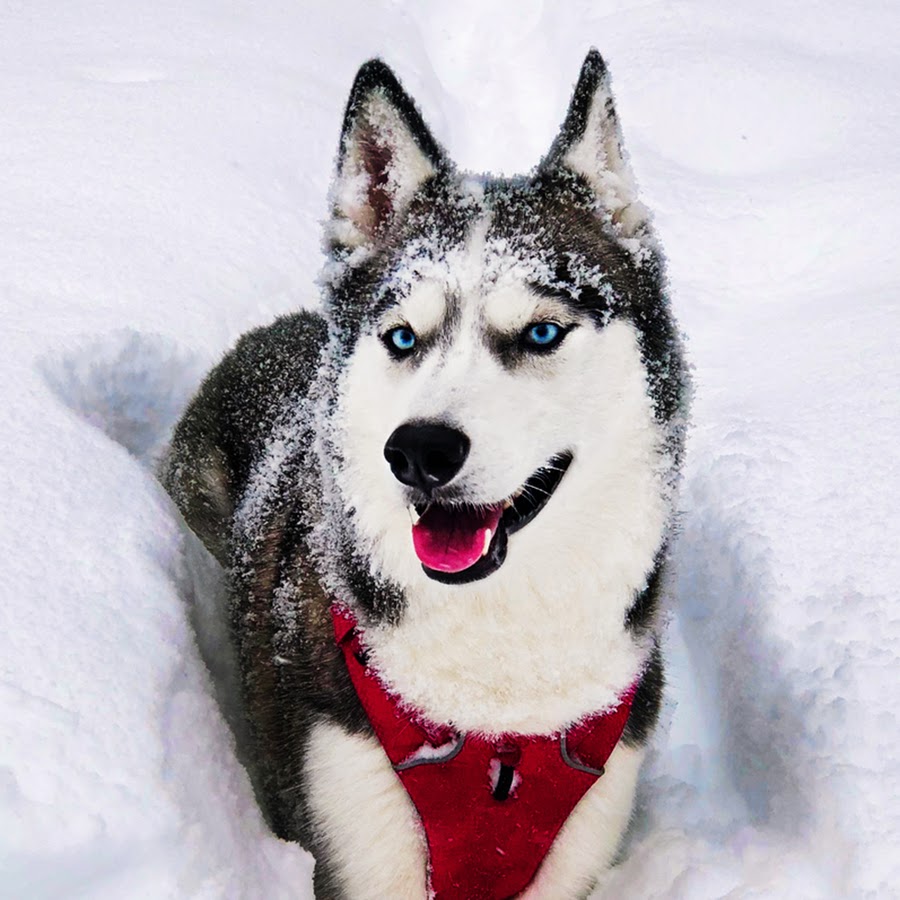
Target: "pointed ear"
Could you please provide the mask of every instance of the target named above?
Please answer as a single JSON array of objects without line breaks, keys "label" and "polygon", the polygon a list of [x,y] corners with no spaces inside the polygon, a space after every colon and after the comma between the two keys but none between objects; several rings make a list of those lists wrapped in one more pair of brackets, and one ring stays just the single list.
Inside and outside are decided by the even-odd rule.
[{"label": "pointed ear", "polygon": [[352,249],[373,241],[377,235],[403,212],[416,192],[422,185],[449,165],[441,149],[427,128],[414,103],[404,90],[390,68],[380,60],[374,58],[363,65],[356,76],[347,105],[342,129],[336,174],[332,192],[332,215],[329,229],[334,246]]},{"label": "pointed ear", "polygon": [[622,137],[611,91],[608,70],[599,52],[592,48],[586,57],[563,125],[547,156],[539,167],[540,172],[565,168],[583,177],[591,188],[600,204],[609,214],[623,237],[637,237],[649,227],[649,213],[637,199],[637,191],[633,175],[622,145]]}]

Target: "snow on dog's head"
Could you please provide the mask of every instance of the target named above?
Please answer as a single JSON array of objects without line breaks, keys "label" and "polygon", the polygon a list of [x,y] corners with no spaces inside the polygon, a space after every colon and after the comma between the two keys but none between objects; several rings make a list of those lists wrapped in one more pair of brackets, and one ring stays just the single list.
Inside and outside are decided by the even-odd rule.
[{"label": "snow on dog's head", "polygon": [[389,581],[410,597],[476,590],[484,595],[527,586],[548,595],[573,578],[600,589],[607,581],[639,590],[661,545],[679,442],[680,350],[663,294],[660,258],[625,159],[604,65],[594,51],[587,58],[563,127],[547,156],[529,177],[509,179],[458,174],[389,69],[377,61],[363,67],[353,88],[345,119],[328,231],[331,257],[326,276],[333,384],[325,467],[337,490],[337,514],[349,524],[372,577]]}]

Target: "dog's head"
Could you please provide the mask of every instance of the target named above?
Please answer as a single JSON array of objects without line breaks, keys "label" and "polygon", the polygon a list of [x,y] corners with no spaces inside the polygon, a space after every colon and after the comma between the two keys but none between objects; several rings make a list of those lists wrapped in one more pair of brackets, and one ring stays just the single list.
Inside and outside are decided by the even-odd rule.
[{"label": "dog's head", "polygon": [[538,589],[568,567],[590,578],[605,578],[592,559],[616,560],[620,576],[639,587],[659,549],[668,512],[667,488],[677,465],[682,367],[679,344],[664,296],[660,257],[627,163],[603,61],[595,50],[586,59],[560,134],[532,175],[520,178],[477,177],[457,172],[388,67],[378,60],[365,64],[357,76],[346,111],[327,235],[330,257],[326,278],[335,392],[329,414],[329,456],[341,508],[372,574],[411,592],[433,583],[486,590],[513,577]]}]

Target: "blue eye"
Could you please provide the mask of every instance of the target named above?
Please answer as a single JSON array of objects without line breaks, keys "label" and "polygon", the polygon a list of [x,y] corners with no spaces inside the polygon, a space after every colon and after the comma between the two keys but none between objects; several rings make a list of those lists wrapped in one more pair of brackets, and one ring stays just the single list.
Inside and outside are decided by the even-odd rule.
[{"label": "blue eye", "polygon": [[565,335],[563,328],[552,322],[539,322],[528,327],[523,334],[523,338],[526,345],[536,349],[550,349],[559,343]]},{"label": "blue eye", "polygon": [[399,326],[389,331],[384,335],[383,340],[390,351],[396,356],[404,356],[410,354],[415,347],[417,340],[414,332],[408,326]]}]

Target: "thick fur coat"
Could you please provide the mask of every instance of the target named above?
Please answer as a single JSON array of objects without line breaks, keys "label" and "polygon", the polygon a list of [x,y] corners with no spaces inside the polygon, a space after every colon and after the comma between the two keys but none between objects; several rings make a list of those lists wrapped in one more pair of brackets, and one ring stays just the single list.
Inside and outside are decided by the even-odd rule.
[{"label": "thick fur coat", "polygon": [[[557,899],[583,897],[614,858],[630,816],[642,752],[657,717],[663,681],[657,615],[683,440],[685,380],[680,341],[666,298],[662,258],[625,157],[604,62],[594,50],[587,56],[562,131],[533,174],[518,178],[475,177],[456,170],[389,69],[376,60],[361,67],[347,106],[328,223],[323,312],[290,315],[245,336],[208,377],[178,426],[161,477],[188,523],[230,575],[232,628],[252,742],[251,774],[273,830],[308,847],[316,857],[316,897],[352,900],[427,897],[427,852],[414,808],[370,728],[332,634],[330,607],[336,600],[350,608],[364,627],[370,662],[387,687],[424,718],[469,733],[551,735],[614,703],[638,679],[640,684],[625,731],[602,776],[573,812],[523,897]],[[449,551],[421,549],[457,529],[465,553],[484,536],[483,554],[462,568]]]}]

